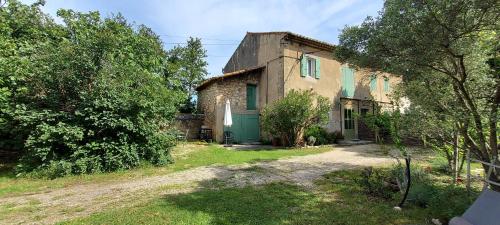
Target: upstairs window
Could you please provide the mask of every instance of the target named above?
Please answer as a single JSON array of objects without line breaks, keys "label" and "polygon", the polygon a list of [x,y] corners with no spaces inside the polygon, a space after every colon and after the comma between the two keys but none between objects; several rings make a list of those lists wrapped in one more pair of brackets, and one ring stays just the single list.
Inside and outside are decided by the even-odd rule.
[{"label": "upstairs window", "polygon": [[301,63],[301,76],[304,77],[308,76],[311,77],[318,79],[320,78],[320,60],[316,58],[305,55],[306,56],[303,56],[300,63]]},{"label": "upstairs window", "polygon": [[384,77],[384,92],[386,93],[390,92],[390,84],[389,79],[388,77]]},{"label": "upstairs window", "polygon": [[316,63],[316,59],[310,58],[308,56],[307,61],[307,75],[311,77],[315,77]]}]

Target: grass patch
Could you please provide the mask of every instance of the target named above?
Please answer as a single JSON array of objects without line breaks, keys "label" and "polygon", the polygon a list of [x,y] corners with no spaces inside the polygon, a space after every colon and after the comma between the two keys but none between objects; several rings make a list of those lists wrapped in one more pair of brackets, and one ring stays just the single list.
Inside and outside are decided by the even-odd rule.
[{"label": "grass patch", "polygon": [[408,209],[397,213],[391,208],[395,205],[390,202],[370,197],[361,193],[359,188],[352,181],[352,172],[337,172],[330,175],[328,179],[318,182],[319,191],[305,190],[299,187],[283,183],[276,183],[262,186],[239,188],[230,188],[218,190],[207,190],[194,193],[170,196],[141,205],[129,208],[112,210],[96,214],[86,218],[70,221],[63,224],[188,224],[319,224],[426,224],[426,212],[418,208]]},{"label": "grass patch", "polygon": [[308,149],[279,149],[251,150],[239,151],[227,149],[215,144],[191,143],[176,146],[172,152],[175,162],[174,164],[158,167],[145,163],[138,167],[130,170],[107,173],[63,177],[50,180],[39,178],[16,178],[13,172],[14,164],[0,164],[0,197],[16,195],[37,192],[79,184],[115,182],[121,180],[136,179],[142,177],[167,174],[172,172],[184,170],[196,167],[214,165],[228,165],[246,163],[251,163],[266,160],[274,160],[285,157],[296,156],[300,156],[320,153],[332,150],[332,148],[328,147]]},{"label": "grass patch", "polygon": [[[195,193],[172,195],[131,207],[111,210],[95,214],[88,217],[64,222],[63,224],[179,224],[194,224],[198,225],[213,224],[262,224],[266,225],[277,224],[431,224],[431,219],[439,217],[441,212],[436,213],[436,208],[422,207],[411,202],[407,203],[402,211],[394,211],[393,207],[398,203],[399,199],[385,199],[368,195],[356,180],[361,177],[361,170],[339,171],[325,175],[323,179],[316,181],[317,188],[313,190],[308,190],[297,186],[284,183],[276,183],[260,186],[252,186],[241,188],[206,189]],[[436,204],[450,215],[461,215],[472,199],[462,198],[466,195],[463,187],[459,186],[455,188],[450,192],[446,183],[440,183],[441,178],[431,181],[436,186],[434,195],[440,199],[450,199],[446,201],[441,201]],[[460,207],[449,207],[449,204],[456,204]]]}]

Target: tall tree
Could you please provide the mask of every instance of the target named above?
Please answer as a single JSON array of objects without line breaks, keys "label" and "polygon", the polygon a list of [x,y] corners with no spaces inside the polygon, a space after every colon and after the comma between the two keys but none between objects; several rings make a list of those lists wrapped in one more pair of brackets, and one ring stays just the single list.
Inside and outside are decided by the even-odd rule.
[{"label": "tall tree", "polygon": [[146,26],[132,26],[120,15],[103,19],[98,12],[81,13],[70,10],[59,10],[58,15],[63,21],[58,25],[48,16],[41,13],[40,4],[25,5],[15,0],[10,0],[0,10],[0,108],[0,118],[5,118],[0,129],[0,141],[15,136],[19,152],[23,153],[17,167],[18,174],[34,173],[50,176],[58,176],[125,169],[137,166],[142,159],[158,165],[171,162],[170,149],[175,144],[174,137],[168,130],[184,98],[181,92],[167,88],[163,77],[166,54],[159,37]]},{"label": "tall tree", "polygon": [[[406,93],[415,107],[421,107],[437,115],[442,114],[456,125],[465,146],[478,159],[490,162],[499,156],[499,117],[498,107],[500,103],[500,76],[498,70],[500,23],[500,4],[498,0],[386,0],[383,9],[376,18],[368,17],[360,26],[346,27],[339,38],[340,45],[336,52],[339,59],[360,66],[390,72],[404,77],[404,87],[408,84],[415,85],[434,96],[429,98],[411,93],[412,88],[407,88]],[[500,182],[500,170],[495,170],[489,179]],[[487,172],[489,168],[486,164],[484,168]]]},{"label": "tall tree", "polygon": [[201,83],[208,73],[207,71],[206,52],[201,43],[201,39],[190,37],[186,46],[177,46],[168,52],[166,76],[170,81],[170,85],[184,91],[188,97],[180,111],[186,113],[194,112],[196,103],[194,98],[196,93],[195,88]]}]

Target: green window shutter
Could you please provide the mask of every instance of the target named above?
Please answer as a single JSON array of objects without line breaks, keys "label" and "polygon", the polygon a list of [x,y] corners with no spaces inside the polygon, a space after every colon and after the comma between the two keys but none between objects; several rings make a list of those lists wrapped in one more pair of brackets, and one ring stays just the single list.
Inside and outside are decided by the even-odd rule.
[{"label": "green window shutter", "polygon": [[384,92],[386,92],[386,93],[390,91],[390,89],[389,78],[385,77],[384,80]]},{"label": "green window shutter", "polygon": [[373,75],[371,75],[370,85],[370,89],[371,91],[375,91],[377,86],[377,77],[374,73]]},{"label": "green window shutter", "polygon": [[301,72],[301,77],[305,77],[307,74],[307,57],[304,53],[303,55],[300,63],[301,65],[300,64]]},{"label": "green window shutter", "polygon": [[316,79],[320,79],[320,59],[315,59],[315,68],[316,66],[315,71],[315,77]]},{"label": "green window shutter", "polygon": [[341,67],[341,80],[342,84],[341,88],[342,96],[347,96],[347,88],[346,90],[347,84],[347,78],[346,69],[345,67]]},{"label": "green window shutter", "polygon": [[354,70],[350,68],[346,67],[342,67],[341,69],[342,77],[342,95],[346,97],[353,97],[354,95],[355,88],[354,83],[355,85],[354,78]]},{"label": "green window shutter", "polygon": [[349,97],[354,97],[355,87],[355,73],[354,69],[350,68],[349,67],[350,75],[350,84],[349,89],[350,87],[349,93]]},{"label": "green window shutter", "polygon": [[256,110],[256,85],[248,84],[247,85],[247,110]]}]

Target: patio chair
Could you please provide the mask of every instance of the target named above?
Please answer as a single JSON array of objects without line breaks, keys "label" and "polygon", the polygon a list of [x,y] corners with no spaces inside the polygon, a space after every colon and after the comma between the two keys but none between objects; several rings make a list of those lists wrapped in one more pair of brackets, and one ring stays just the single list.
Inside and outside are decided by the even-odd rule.
[{"label": "patio chair", "polygon": [[470,159],[470,152],[467,152],[467,188],[470,189],[470,179],[471,175],[470,170],[470,165],[471,161],[479,162],[480,163],[489,166],[489,169],[484,178],[484,186],[483,190],[480,195],[461,217],[455,217],[450,220],[449,225],[500,225],[500,192],[495,191],[488,188],[489,185],[500,186],[500,184],[496,182],[489,179],[489,178],[492,173],[494,168],[500,168],[500,165],[495,164],[497,158],[495,157],[489,162],[485,162],[480,160],[474,159]]},{"label": "patio chair", "polygon": [[181,132],[178,132],[177,136],[176,137],[177,141],[180,141],[187,142],[187,140],[189,129],[186,129],[185,133]]},{"label": "patio chair", "polygon": [[225,131],[224,134],[224,140],[225,146],[232,146],[233,138],[232,132],[230,131]]},{"label": "patio chair", "polygon": [[461,217],[455,217],[448,223],[451,225],[489,225],[500,224],[500,192],[497,192],[490,189],[485,189],[475,201],[467,210]]}]

